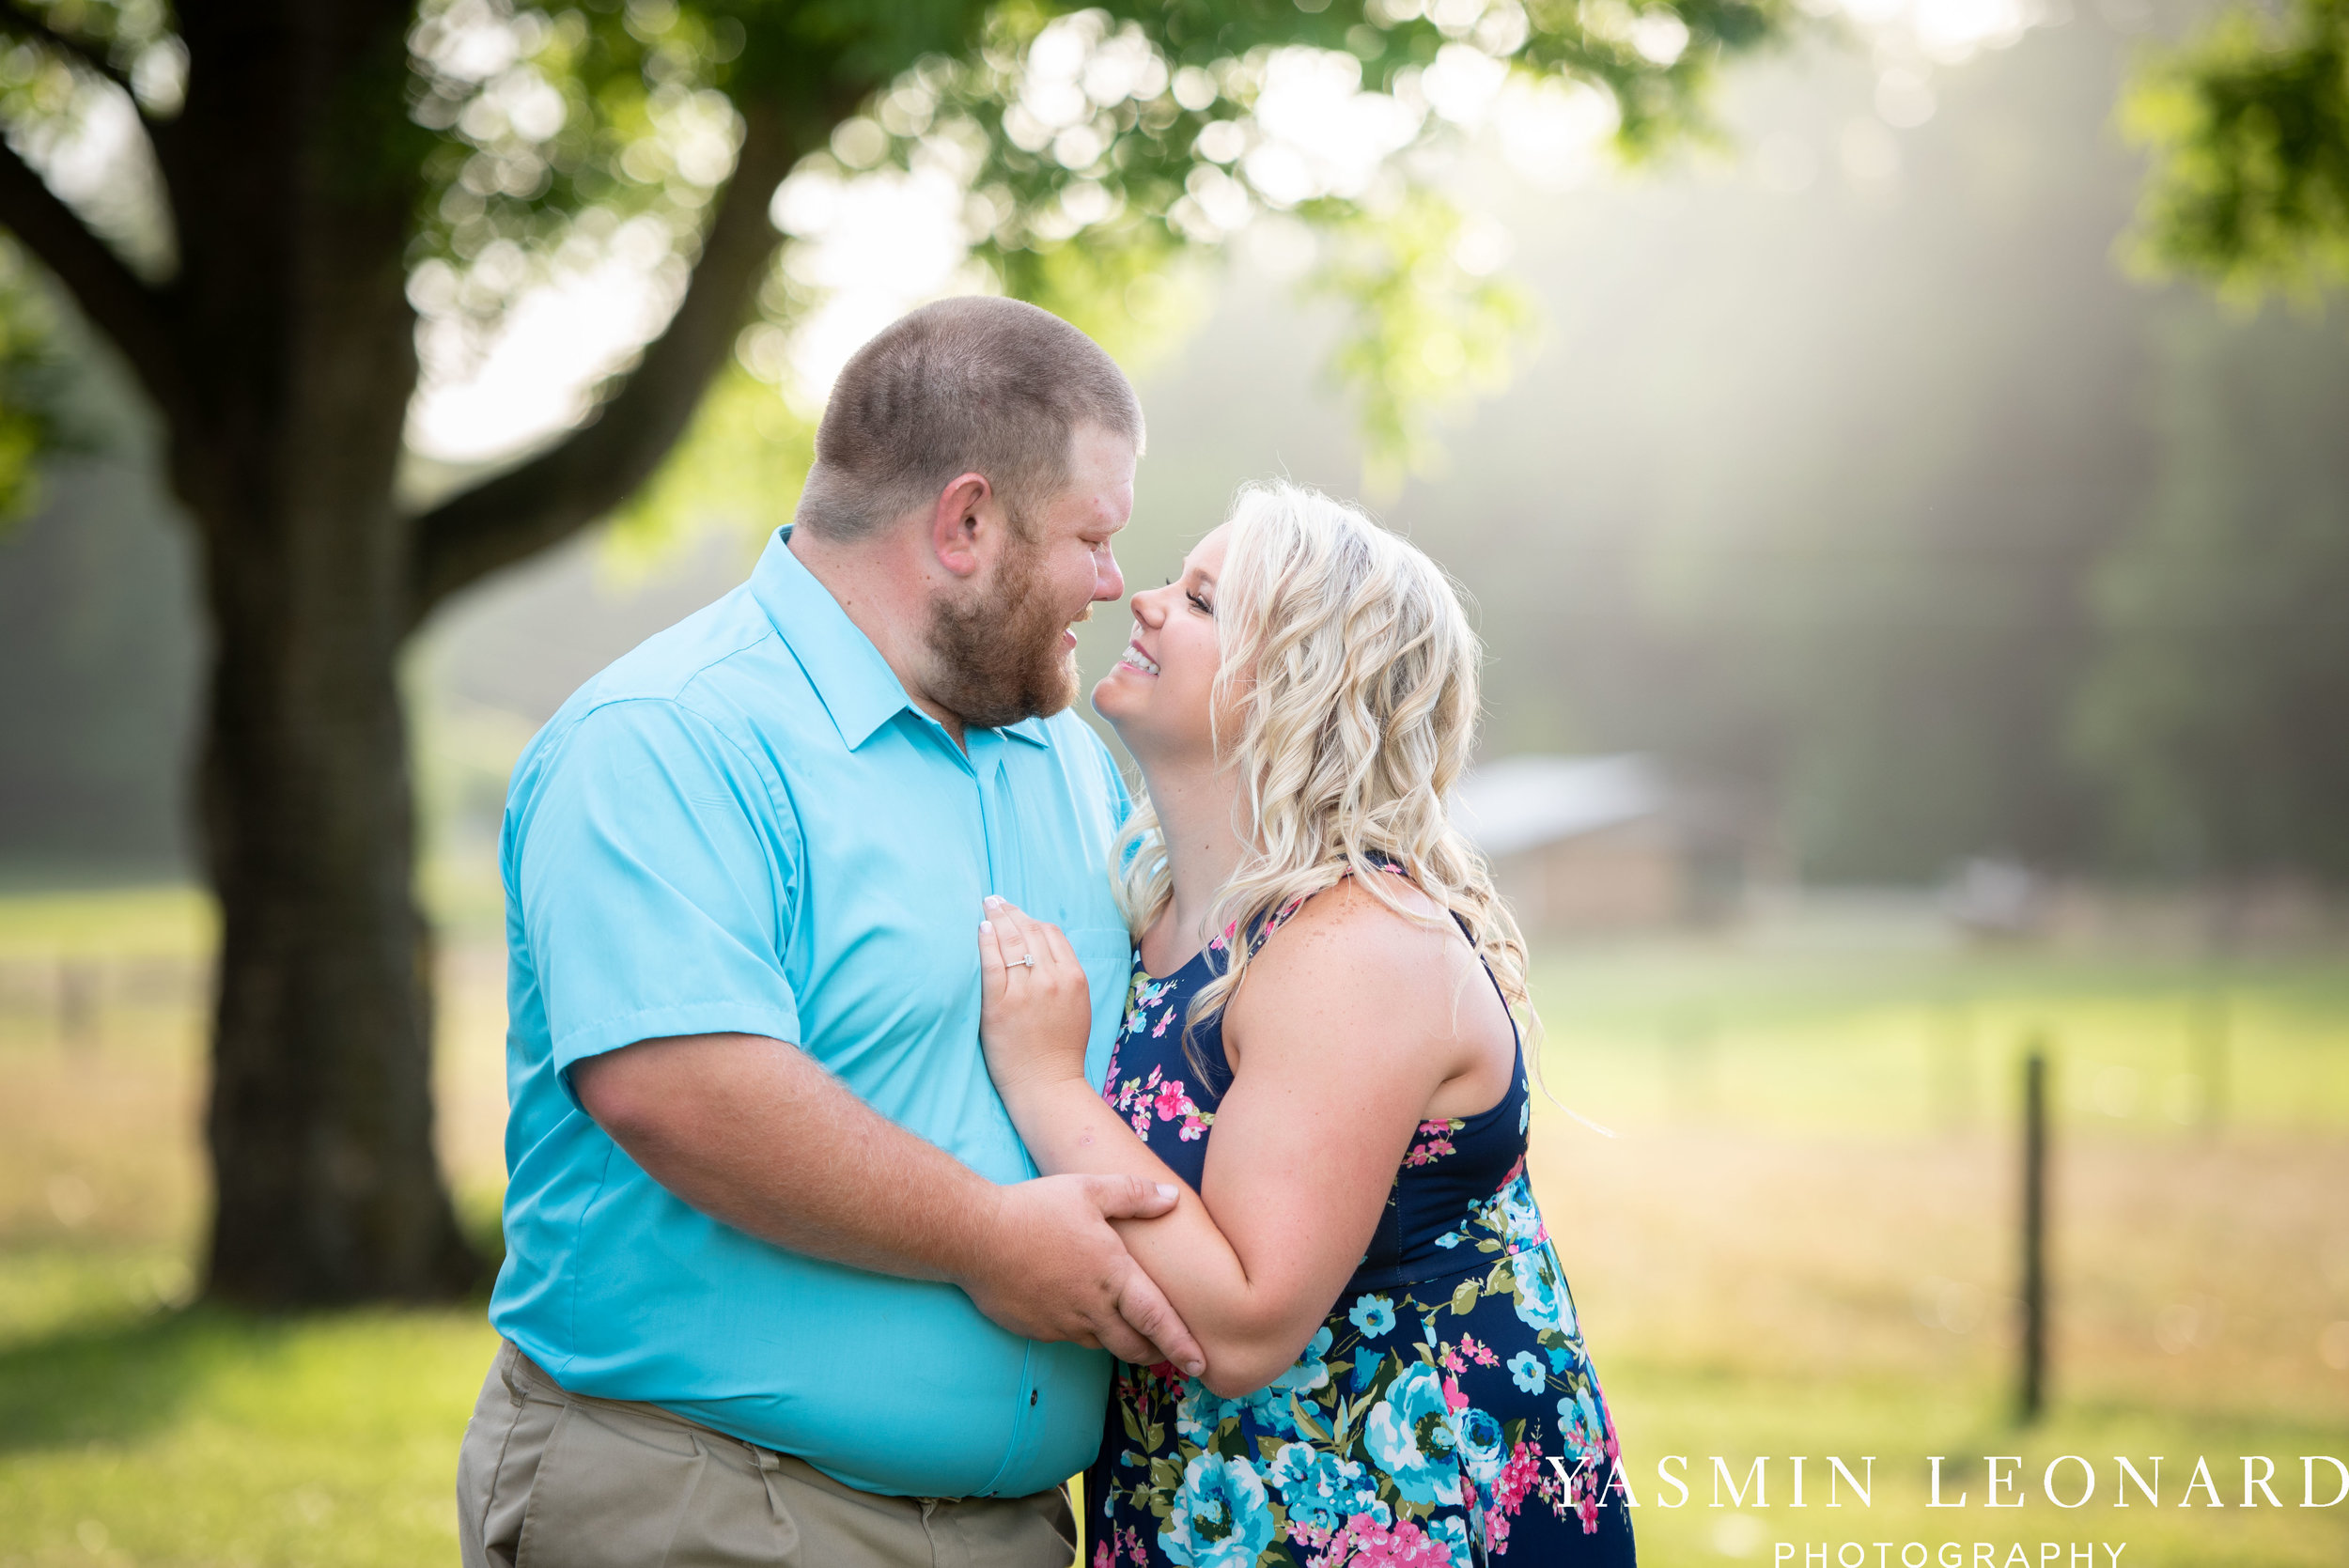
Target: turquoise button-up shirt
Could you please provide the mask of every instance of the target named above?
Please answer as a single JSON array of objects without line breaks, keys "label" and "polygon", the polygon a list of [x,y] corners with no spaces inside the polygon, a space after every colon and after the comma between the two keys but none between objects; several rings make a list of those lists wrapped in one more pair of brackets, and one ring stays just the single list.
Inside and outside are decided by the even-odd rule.
[{"label": "turquoise button-up shirt", "polygon": [[979,1046],[981,899],[992,892],[1065,928],[1089,975],[1095,1013],[1087,1066],[1098,1083],[1128,986],[1129,944],[1104,870],[1128,796],[1105,747],[1072,713],[966,734],[967,753],[910,700],[876,648],[786,547],[786,529],[770,541],[748,583],[625,656],[578,691],[525,749],[512,775],[502,844],[509,963],[506,1256],[490,1305],[491,1323],[571,1391],[656,1404],[723,1432],[802,1459],[858,1489],[904,1496],[1029,1495],[1089,1464],[1101,1434],[1109,1359],[1103,1352],[1018,1339],[988,1321],[957,1287],[877,1275],[789,1252],[701,1215],[648,1177],[579,1107],[567,1078],[575,1062],[647,1038],[734,1031],[796,1043],[881,1113],[1000,1184],[1036,1174],[988,1076]]}]

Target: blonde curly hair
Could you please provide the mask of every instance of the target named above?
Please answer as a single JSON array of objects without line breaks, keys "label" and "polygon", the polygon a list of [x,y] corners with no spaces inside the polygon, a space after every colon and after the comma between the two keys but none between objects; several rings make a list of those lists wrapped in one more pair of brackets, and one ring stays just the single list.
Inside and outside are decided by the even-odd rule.
[{"label": "blonde curly hair", "polygon": [[[1524,941],[1480,854],[1450,822],[1446,801],[1471,752],[1479,712],[1480,645],[1451,580],[1425,553],[1352,507],[1312,489],[1281,481],[1247,485],[1235,502],[1216,611],[1221,661],[1214,691],[1214,712],[1238,715],[1237,737],[1215,748],[1239,776],[1235,817],[1248,852],[1211,905],[1207,929],[1224,933],[1229,955],[1223,972],[1196,995],[1185,1032],[1221,1011],[1243,983],[1258,943],[1238,937],[1351,875],[1382,904],[1423,925],[1442,919],[1414,910],[1374,856],[1385,859],[1460,922],[1513,1012],[1531,1019]],[[1158,815],[1144,797],[1112,846],[1112,871],[1119,904],[1137,937],[1158,919],[1172,898],[1172,879]]]}]

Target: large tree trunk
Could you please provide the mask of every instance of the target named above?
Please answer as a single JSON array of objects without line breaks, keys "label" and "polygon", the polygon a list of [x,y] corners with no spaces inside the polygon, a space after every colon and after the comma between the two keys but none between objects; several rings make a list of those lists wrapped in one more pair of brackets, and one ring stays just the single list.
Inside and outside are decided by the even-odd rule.
[{"label": "large tree trunk", "polygon": [[[408,118],[410,0],[258,0],[233,6],[188,3],[175,8],[192,66],[179,115],[147,123],[179,243],[178,273],[160,285],[135,275],[11,147],[0,142],[0,217],[42,256],[131,363],[166,420],[172,485],[198,525],[215,647],[198,791],[209,867],[224,917],[208,1131],[217,1190],[207,1292],[269,1306],[447,1296],[477,1283],[480,1266],[458,1231],[431,1140],[428,942],[412,891],[413,821],[395,666],[402,640],[446,596],[575,532],[626,499],[663,459],[726,357],[776,244],[767,203],[799,147],[815,145],[873,84],[834,78],[828,60],[798,59],[744,106],[745,139],[677,314],[591,425],[515,469],[416,518],[398,510],[393,486],[417,368],[405,266],[432,137]],[[53,31],[23,7],[13,23],[131,90],[101,48]]]},{"label": "large tree trunk", "polygon": [[473,1285],[479,1270],[456,1224],[432,1146],[428,945],[412,890],[413,823],[395,660],[412,622],[413,526],[393,499],[402,428],[417,369],[404,265],[417,183],[412,164],[355,160],[352,149],[400,146],[405,6],[378,0],[265,14],[205,8],[185,18],[191,49],[204,61],[165,155],[182,241],[180,291],[191,362],[203,366],[206,396],[172,420],[172,477],[200,526],[214,649],[200,777],[201,825],[224,922],[208,1132],[217,1189],[207,1292],[221,1298],[271,1305],[450,1296]]},{"label": "large tree trunk", "polygon": [[270,1305],[460,1295],[477,1280],[479,1266],[460,1237],[436,1166],[429,1086],[431,1007],[426,931],[412,894],[412,817],[392,639],[366,601],[383,598],[383,584],[322,550],[302,563],[231,560],[213,563],[216,652],[203,763],[203,815],[223,925],[209,1138],[217,1188],[207,1289],[216,1297]]}]

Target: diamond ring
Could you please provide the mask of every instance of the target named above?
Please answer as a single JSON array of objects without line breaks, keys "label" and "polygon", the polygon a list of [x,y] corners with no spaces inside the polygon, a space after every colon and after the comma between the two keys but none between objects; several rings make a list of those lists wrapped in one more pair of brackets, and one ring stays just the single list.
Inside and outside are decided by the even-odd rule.
[{"label": "diamond ring", "polygon": [[1019,967],[1033,968],[1036,961],[1034,955],[1031,953],[1023,955],[1019,959],[1007,961],[1005,967]]}]

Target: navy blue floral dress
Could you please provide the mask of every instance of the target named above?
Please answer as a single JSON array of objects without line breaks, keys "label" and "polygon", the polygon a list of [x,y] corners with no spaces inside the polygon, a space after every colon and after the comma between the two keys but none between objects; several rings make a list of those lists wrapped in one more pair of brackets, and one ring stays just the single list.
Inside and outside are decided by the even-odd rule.
[{"label": "navy blue floral dress", "polygon": [[[1259,1392],[1227,1401],[1165,1365],[1116,1369],[1102,1450],[1084,1481],[1095,1537],[1090,1568],[1385,1565],[1461,1568],[1505,1558],[1532,1564],[1633,1564],[1634,1538],[1616,1471],[1618,1438],[1587,1353],[1568,1288],[1525,1174],[1530,1096],[1521,1045],[1509,1090],[1499,1104],[1477,1116],[1423,1123],[1399,1170],[1373,1243],[1331,1313],[1291,1369]],[[1192,1032],[1208,1081],[1192,1067],[1181,1043],[1189,1000],[1223,961],[1221,939],[1163,981],[1136,967],[1103,1094],[1161,1158],[1196,1189],[1227,1069],[1219,1021],[1205,1021]]]}]

